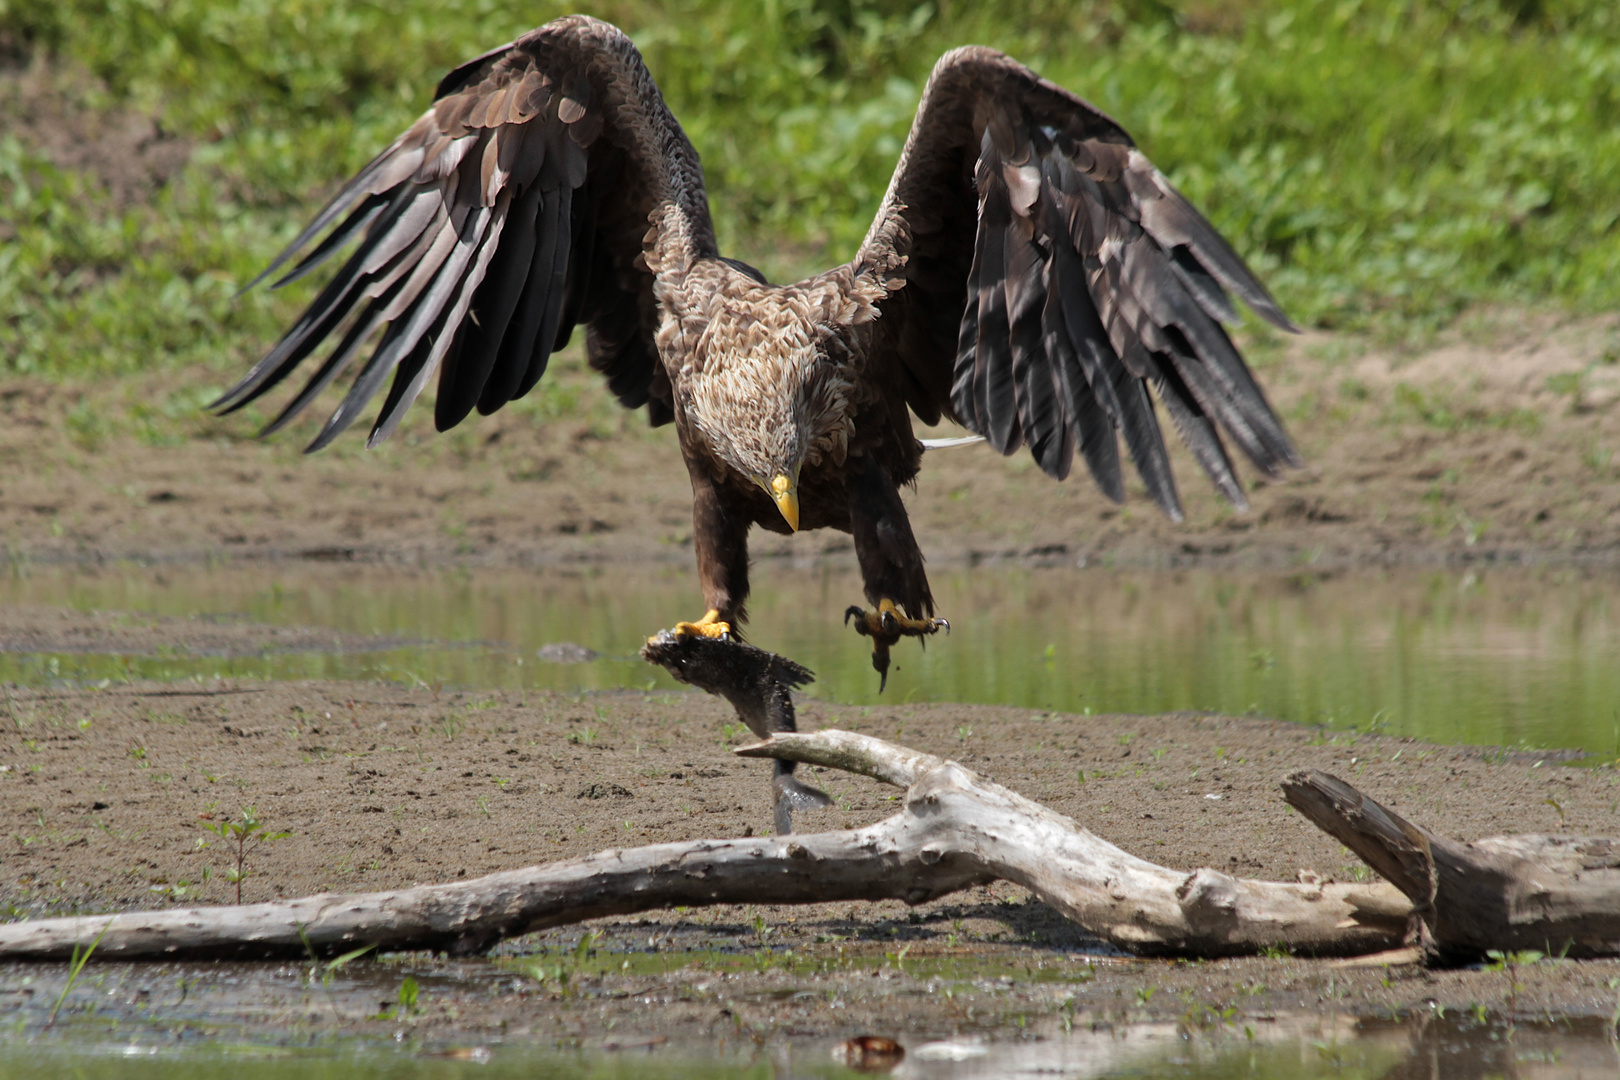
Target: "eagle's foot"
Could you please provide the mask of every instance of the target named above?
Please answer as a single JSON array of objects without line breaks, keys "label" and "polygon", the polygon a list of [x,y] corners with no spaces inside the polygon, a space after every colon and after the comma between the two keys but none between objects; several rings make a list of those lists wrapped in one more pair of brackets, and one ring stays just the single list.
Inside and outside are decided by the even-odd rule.
[{"label": "eagle's foot", "polygon": [[[702,618],[695,622],[681,621],[676,623],[673,629],[674,635],[697,637],[719,640],[728,640],[732,637],[730,623],[719,618],[719,612],[711,608]],[[655,641],[656,637],[648,639],[650,644]]]},{"label": "eagle's foot", "polygon": [[878,607],[870,612],[852,604],[845,612],[845,622],[848,626],[853,618],[856,632],[873,639],[872,665],[880,676],[880,694],[886,687],[886,679],[890,661],[889,649],[904,636],[923,638],[943,628],[949,633],[950,623],[944,618],[913,619],[905,615],[892,600],[885,598],[879,602]]}]

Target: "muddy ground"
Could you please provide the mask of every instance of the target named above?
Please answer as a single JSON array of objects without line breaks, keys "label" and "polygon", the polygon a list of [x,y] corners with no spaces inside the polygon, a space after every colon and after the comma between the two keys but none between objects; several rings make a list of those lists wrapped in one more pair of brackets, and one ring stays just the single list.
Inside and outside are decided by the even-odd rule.
[{"label": "muddy ground", "polygon": [[[733,758],[726,745],[745,737],[726,706],[701,694],[620,692],[560,695],[414,689],[386,683],[198,683],[6,690],[9,721],[0,749],[0,899],[15,916],[231,902],[230,859],[206,828],[251,806],[270,828],[290,835],[248,855],[244,901],[452,880],[614,847],[765,832],[771,820],[766,764]],[[597,954],[575,966],[576,929],[509,944],[495,960],[448,962],[417,956],[355,962],[337,996],[311,993],[306,966],[116,965],[106,975],[131,991],[189,977],[259,1018],[276,1010],[361,1031],[398,1023],[381,1009],[407,971],[431,988],[412,1030],[474,1038],[511,1032],[590,1041],[626,1029],[694,1039],[750,1032],[812,1038],[872,1030],[932,1035],[1010,1033],[1018,1015],[1060,1024],[1065,1009],[1100,1018],[1180,1020],[1232,1029],[1303,1009],[1380,1016],[1506,1008],[1510,983],[1500,970],[1349,969],[1288,957],[1181,963],[1124,959],[1004,882],[910,909],[899,903],[717,908],[597,922]],[[1532,755],[1511,755],[1224,716],[1070,716],[955,704],[858,708],[806,702],[801,727],[844,726],[952,757],[1064,812],[1124,848],[1177,869],[1211,865],[1247,876],[1292,879],[1303,869],[1341,880],[1366,878],[1356,859],[1283,805],[1276,782],[1287,770],[1308,765],[1339,773],[1419,821],[1458,839],[1520,830],[1615,834],[1620,816],[1616,773]],[[1609,1016],[1620,962],[1541,963],[1522,970],[1513,1006],[1519,1016]],[[800,819],[801,830],[858,827],[895,811],[897,792],[871,781],[822,771],[815,777],[838,805]],[[17,988],[35,970],[18,965],[0,971],[0,991]],[[229,990],[229,977],[259,988]]]}]

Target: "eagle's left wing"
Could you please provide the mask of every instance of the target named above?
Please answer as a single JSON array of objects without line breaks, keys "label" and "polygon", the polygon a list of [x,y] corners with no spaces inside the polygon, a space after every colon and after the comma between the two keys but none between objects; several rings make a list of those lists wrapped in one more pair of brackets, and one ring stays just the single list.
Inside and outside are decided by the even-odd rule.
[{"label": "eagle's left wing", "polygon": [[588,359],[627,408],[646,404],[654,424],[673,417],[670,386],[656,348],[657,309],[653,276],[661,265],[678,269],[716,251],[698,157],[660,95],[632,42],[616,28],[588,17],[569,15],[459,67],[441,82],[433,106],[343,188],[265,272],[274,273],[307,246],[313,250],[281,280],[295,280],[350,246],[354,248],[295,324],[214,407],[228,411],[256,400],[335,340],[320,365],[267,429],[272,432],[297,416],[376,340],[343,400],[309,447],[318,450],[355,421],[383,386],[393,380],[371,431],[372,445],[387,437],[431,378],[439,376],[435,421],[441,431],[461,422],[475,408],[486,414],[531,391],[576,325],[586,325]]},{"label": "eagle's left wing", "polygon": [[928,423],[948,414],[1007,455],[1026,444],[1044,472],[1062,479],[1078,447],[1100,487],[1116,501],[1124,498],[1116,432],[1120,432],[1149,492],[1171,517],[1180,520],[1180,504],[1148,386],[1152,388],[1195,456],[1221,491],[1240,508],[1247,503],[1217,430],[1222,429],[1265,474],[1300,462],[1281,425],[1221,324],[1236,321],[1228,289],[1274,326],[1293,329],[1273,299],[1213,227],[1175,190],[1114,121],[1084,101],[994,50],[964,47],[942,57],[931,76],[886,198],[850,270],[880,289],[874,359],[899,383],[910,407]]}]

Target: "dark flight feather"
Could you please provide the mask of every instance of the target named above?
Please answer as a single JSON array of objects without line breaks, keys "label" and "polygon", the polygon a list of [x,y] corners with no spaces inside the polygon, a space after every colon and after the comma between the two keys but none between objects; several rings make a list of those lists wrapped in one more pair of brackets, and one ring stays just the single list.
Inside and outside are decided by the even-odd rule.
[{"label": "dark flight feather", "polygon": [[494,367],[477,402],[477,409],[483,415],[489,415],[515,398],[535,352],[549,301],[553,270],[559,243],[561,191],[545,186],[546,170],[542,169],[539,185],[542,193],[537,219],[537,236],[518,309],[502,341]]},{"label": "dark flight feather", "polygon": [[537,212],[543,195],[539,186],[532,186],[509,210],[502,240],[472,306],[474,316],[461,327],[463,342],[455,361],[443,364],[434,418],[437,430],[446,431],[470,415],[495,368],[501,345],[510,328],[529,277],[537,235]]},{"label": "dark flight feather", "polygon": [[978,179],[980,190],[979,230],[982,241],[978,287],[977,337],[973,374],[973,393],[981,428],[976,428],[999,453],[1007,454],[1019,448],[1021,438],[1013,380],[1009,321],[1007,307],[1005,233],[1011,222],[1010,200],[1000,173],[1000,160],[986,132]]},{"label": "dark flight feather", "polygon": [[366,230],[380,217],[387,213],[391,200],[381,195],[375,195],[370,197],[352,212],[344,222],[327,235],[315,249],[301,260],[294,268],[271,284],[271,289],[279,289],[302,278],[325,262],[332,255],[348,245],[356,235]]},{"label": "dark flight feather", "polygon": [[557,191],[557,224],[554,228],[555,242],[543,317],[526,371],[515,392],[515,397],[525,396],[543,376],[559,334],[562,312],[567,293],[566,282],[569,258],[572,247],[572,205],[573,189],[565,183]]}]

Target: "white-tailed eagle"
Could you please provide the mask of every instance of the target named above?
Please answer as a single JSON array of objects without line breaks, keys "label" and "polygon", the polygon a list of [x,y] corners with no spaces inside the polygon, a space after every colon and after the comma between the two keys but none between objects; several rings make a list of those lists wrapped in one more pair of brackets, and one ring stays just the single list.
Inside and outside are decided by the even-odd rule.
[{"label": "white-tailed eagle", "polygon": [[529,393],[576,326],[585,326],[588,359],[625,407],[647,407],[652,424],[675,423],[693,487],[696,560],[708,613],[683,631],[721,637],[745,619],[748,531],[832,528],[851,533],[872,612],[851,608],[884,673],[890,644],[941,625],[898,489],[916,477],[923,452],[911,422],[955,419],[1005,455],[1025,446],[1043,471],[1061,481],[1078,454],[1104,494],[1123,500],[1120,437],[1150,496],[1174,519],[1181,514],[1154,397],[1218,489],[1239,508],[1246,503],[1221,433],[1267,475],[1298,460],[1286,434],[1222,325],[1237,319],[1230,293],[1281,329],[1291,324],[1239,257],[1106,114],[1002,54],[981,46],[951,50],[935,66],[889,188],[861,248],[850,262],[791,285],[776,285],[718,251],[698,157],[628,37],[609,24],[579,15],[557,20],[457,68],[440,83],[433,105],[340,191],[265,273],[321,240],[282,280],[300,277],[352,245],[354,250],[283,339],[215,404],[228,412],[271,390],[307,359],[324,358],[267,430],[283,426],[372,348],[311,450],[335,439],[388,384],[369,442],[385,440],[430,379],[438,379],[434,419],[440,431]]}]

